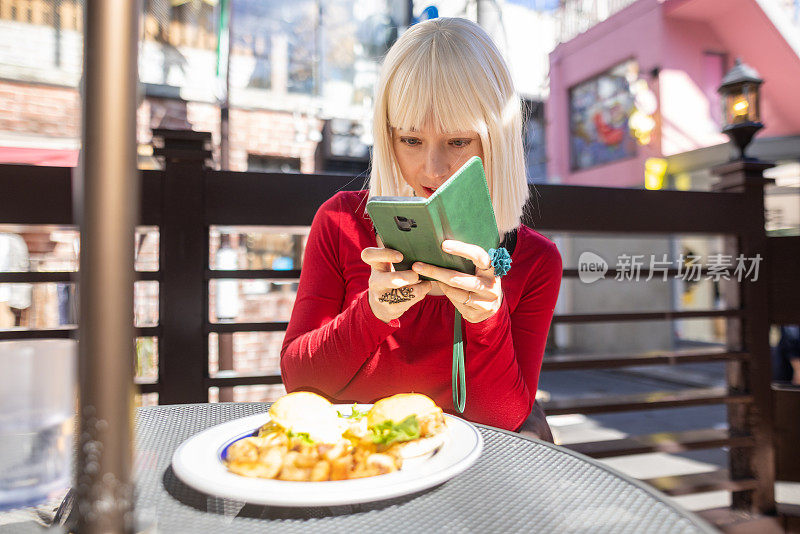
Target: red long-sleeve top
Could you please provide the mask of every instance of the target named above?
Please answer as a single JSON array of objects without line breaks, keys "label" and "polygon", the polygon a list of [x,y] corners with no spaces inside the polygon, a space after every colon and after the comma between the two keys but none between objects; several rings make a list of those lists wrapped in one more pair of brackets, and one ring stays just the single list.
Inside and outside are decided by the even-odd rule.
[{"label": "red long-sleeve top", "polygon": [[[362,249],[377,246],[373,227],[364,210],[368,192],[339,192],[320,207],[311,226],[297,296],[283,344],[281,356],[281,372],[287,391],[308,390],[319,392],[335,402],[370,402],[400,392],[426,393],[443,409],[453,413],[451,386],[454,308],[446,296],[426,296],[397,319],[385,324],[372,313],[368,300],[369,266],[360,259]],[[517,429],[530,413],[534,402],[546,339],[560,287],[562,261],[554,243],[524,225],[519,227],[510,271],[502,278],[503,302],[497,314],[477,324],[462,320],[466,377],[466,408],[462,416],[473,421],[511,430]]]}]

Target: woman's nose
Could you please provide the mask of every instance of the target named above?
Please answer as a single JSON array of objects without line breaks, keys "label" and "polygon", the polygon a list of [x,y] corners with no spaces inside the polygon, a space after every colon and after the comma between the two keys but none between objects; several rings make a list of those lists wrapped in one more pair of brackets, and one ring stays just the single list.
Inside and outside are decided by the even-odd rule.
[{"label": "woman's nose", "polygon": [[428,178],[435,180],[438,182],[443,182],[448,177],[450,166],[446,156],[436,149],[429,151],[426,157],[425,168],[425,173]]}]

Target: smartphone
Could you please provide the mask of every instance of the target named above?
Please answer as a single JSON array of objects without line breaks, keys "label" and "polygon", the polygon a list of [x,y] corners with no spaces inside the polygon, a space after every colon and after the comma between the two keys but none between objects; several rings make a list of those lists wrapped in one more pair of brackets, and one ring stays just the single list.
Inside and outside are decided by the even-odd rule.
[{"label": "smartphone", "polygon": [[403,260],[395,265],[396,270],[409,270],[414,261],[418,261],[470,274],[475,273],[475,267],[471,260],[446,253],[440,248],[444,240],[453,239],[480,246],[485,249],[496,248],[499,244],[499,235],[483,166],[480,158],[474,155],[428,198],[379,196],[369,199],[366,208],[375,228],[385,247],[400,251],[403,255]]}]

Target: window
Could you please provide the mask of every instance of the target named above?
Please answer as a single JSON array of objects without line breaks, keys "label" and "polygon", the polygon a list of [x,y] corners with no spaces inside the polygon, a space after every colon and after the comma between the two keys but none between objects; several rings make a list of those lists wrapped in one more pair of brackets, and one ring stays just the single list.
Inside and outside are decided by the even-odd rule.
[{"label": "window", "polygon": [[259,172],[284,173],[299,173],[301,163],[299,158],[284,157],[248,154],[248,171]]},{"label": "window", "polygon": [[315,67],[318,27],[318,18],[317,2],[310,0],[297,0],[290,3],[273,0],[240,0],[233,3],[232,27],[233,37],[231,68],[231,83],[233,87],[271,89],[280,92],[284,91],[310,94],[314,92]]}]

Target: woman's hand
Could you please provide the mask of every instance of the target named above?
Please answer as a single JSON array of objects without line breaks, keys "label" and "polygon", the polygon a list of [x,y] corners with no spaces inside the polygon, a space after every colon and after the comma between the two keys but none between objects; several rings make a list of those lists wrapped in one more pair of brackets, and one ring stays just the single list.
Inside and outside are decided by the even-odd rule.
[{"label": "woman's hand", "polygon": [[500,308],[502,301],[502,291],[500,278],[495,275],[488,253],[479,246],[453,240],[445,240],[442,245],[442,250],[447,253],[469,259],[476,265],[476,275],[471,275],[419,262],[415,262],[412,266],[413,271],[419,274],[437,280],[442,291],[466,320],[472,323],[480,322],[494,315]]},{"label": "woman's hand", "polygon": [[428,281],[420,281],[419,275],[412,271],[394,271],[392,264],[401,261],[403,257],[401,253],[395,250],[384,248],[365,248],[361,254],[362,260],[371,266],[371,272],[369,280],[369,304],[372,311],[377,318],[386,323],[401,316],[407,310],[422,299],[430,291],[432,284]]}]

